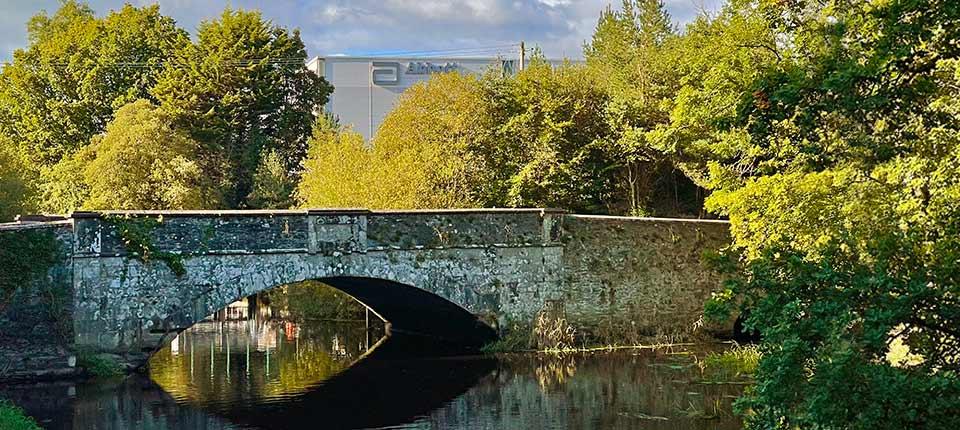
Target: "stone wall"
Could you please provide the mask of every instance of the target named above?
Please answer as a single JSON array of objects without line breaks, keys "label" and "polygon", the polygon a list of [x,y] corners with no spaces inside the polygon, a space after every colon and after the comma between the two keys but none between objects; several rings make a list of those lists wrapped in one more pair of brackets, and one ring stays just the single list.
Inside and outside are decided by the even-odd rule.
[{"label": "stone wall", "polygon": [[[563,220],[564,307],[567,318],[583,338],[602,343],[626,343],[642,341],[649,336],[686,337],[697,327],[705,302],[719,283],[720,277],[703,264],[702,255],[705,250],[717,250],[730,244],[728,223],[724,221],[638,218],[568,215]],[[715,331],[730,332],[732,327],[708,327]]]},{"label": "stone wall", "polygon": [[[232,212],[196,214],[188,213],[163,213],[161,222],[148,229],[153,254],[175,254],[185,270],[181,275],[159,259],[143,261],[132,254],[120,230],[131,223],[156,221],[161,215],[152,213],[80,215],[77,219],[77,252],[74,257],[75,313],[76,342],[103,350],[126,353],[130,360],[142,359],[161,344],[165,336],[180,331],[235,300],[281,285],[313,279],[352,278],[382,279],[412,286],[444,298],[493,326],[508,320],[529,320],[549,301],[561,296],[562,252],[555,223],[563,215],[537,210],[423,211],[417,212],[319,211]],[[447,332],[442,325],[458,323],[436,319],[437,332]],[[377,299],[373,281],[366,291],[371,302]],[[420,308],[424,319],[430,318],[433,308]],[[391,284],[377,283],[382,289]]]},{"label": "stone wall", "polygon": [[35,239],[32,235],[52,235],[62,246],[61,262],[47,269],[47,275],[32,282],[25,288],[18,289],[7,305],[0,312],[0,380],[7,380],[55,378],[74,374],[76,360],[72,350],[73,341],[72,320],[73,301],[72,274],[69,255],[72,250],[73,236],[69,223],[60,222],[49,224],[27,224],[10,226],[0,229],[0,234],[21,243]]},{"label": "stone wall", "polygon": [[[64,316],[76,345],[122,354],[131,362],[142,362],[168,338],[236,300],[282,285],[313,279],[339,280],[342,289],[405,322],[406,329],[421,332],[437,326],[436,334],[449,335],[477,320],[501,330],[520,324],[529,326],[544,309],[564,314],[584,343],[623,343],[649,341],[649,335],[689,335],[698,322],[704,302],[719,283],[719,277],[701,264],[703,250],[722,248],[730,241],[725,221],[671,220],[569,215],[550,210],[520,209],[516,210],[479,210],[371,212],[367,210],[77,213],[66,222],[34,224],[29,228],[51,228],[63,244],[68,260],[41,283],[58,288],[69,288],[73,313]],[[30,369],[17,349],[21,332],[48,345],[53,336],[37,307],[42,289],[29,289],[0,318],[0,336],[11,340],[0,346],[0,359],[18,357],[11,367]],[[439,303],[396,292],[403,283],[453,303],[452,309],[465,310],[466,319]],[[55,346],[61,355],[39,351],[27,355],[65,360],[63,344]],[[415,324],[416,311],[429,323]]]}]

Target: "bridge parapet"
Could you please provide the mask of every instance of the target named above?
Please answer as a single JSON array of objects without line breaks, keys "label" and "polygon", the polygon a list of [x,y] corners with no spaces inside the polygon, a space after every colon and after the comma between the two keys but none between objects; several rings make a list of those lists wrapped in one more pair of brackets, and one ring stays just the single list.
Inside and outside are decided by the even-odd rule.
[{"label": "bridge parapet", "polygon": [[373,250],[471,248],[529,246],[551,246],[559,244],[563,211],[544,209],[502,209],[415,211],[371,211],[363,209],[340,209],[332,210],[312,209],[308,210],[246,211],[127,211],[77,212],[72,215],[75,225],[76,242],[74,252],[76,257],[124,256],[130,253],[131,240],[148,241],[154,251],[188,255],[227,254],[256,254],[302,252],[321,255],[363,253]]}]

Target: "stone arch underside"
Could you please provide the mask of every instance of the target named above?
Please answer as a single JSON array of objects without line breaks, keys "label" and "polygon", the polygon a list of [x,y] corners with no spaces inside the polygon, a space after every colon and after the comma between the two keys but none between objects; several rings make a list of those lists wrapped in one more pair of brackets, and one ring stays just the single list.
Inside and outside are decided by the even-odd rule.
[{"label": "stone arch underside", "polygon": [[[389,323],[392,331],[406,334],[426,337],[456,347],[470,349],[477,349],[497,338],[497,332],[471,312],[443,297],[423,289],[390,280],[377,278],[348,276],[334,276],[307,280],[319,281],[352,297]],[[221,294],[213,297],[202,299],[205,305],[203,309],[214,309],[209,315],[224,308],[229,304],[244,297],[231,298],[227,303],[220,303],[225,299]],[[205,317],[196,318],[201,312],[192,315],[183,322],[192,320],[194,325]],[[274,285],[259,292],[266,292],[282,285]],[[190,327],[181,325],[175,328],[177,332]]]}]

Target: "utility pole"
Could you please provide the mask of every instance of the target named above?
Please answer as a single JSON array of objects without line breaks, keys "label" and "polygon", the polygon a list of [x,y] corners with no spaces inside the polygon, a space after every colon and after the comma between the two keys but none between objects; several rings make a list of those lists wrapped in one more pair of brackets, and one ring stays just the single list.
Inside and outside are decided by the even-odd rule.
[{"label": "utility pole", "polygon": [[524,70],[525,66],[525,45],[524,41],[521,40],[520,45],[519,67],[520,71]]}]

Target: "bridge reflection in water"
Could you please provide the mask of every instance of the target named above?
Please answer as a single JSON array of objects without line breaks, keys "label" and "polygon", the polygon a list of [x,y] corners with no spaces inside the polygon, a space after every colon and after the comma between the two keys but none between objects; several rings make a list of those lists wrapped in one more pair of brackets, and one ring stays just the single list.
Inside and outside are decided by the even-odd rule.
[{"label": "bridge reflection in water", "polygon": [[367,328],[363,321],[314,323],[306,325],[288,321],[260,320],[202,322],[183,332],[150,360],[150,377],[177,400],[215,410],[227,409],[238,402],[260,402],[267,403],[296,396],[347,368],[364,354],[383,334],[382,323]]},{"label": "bridge reflection in water", "polygon": [[521,354],[496,357],[443,357],[442,351],[430,350],[433,340],[398,334],[368,341],[365,323],[313,322],[298,324],[282,321],[204,322],[186,332],[153,357],[149,377],[139,375],[120,381],[82,384],[75,387],[34,388],[9,391],[0,386],[0,394],[9,396],[50,429],[169,429],[202,430],[323,428],[327,429],[422,428],[474,429],[479,428],[628,429],[678,430],[683,429],[739,429],[741,424],[730,412],[730,404],[743,385],[697,384],[697,358],[703,356],[703,350],[645,351],[555,356]]}]

